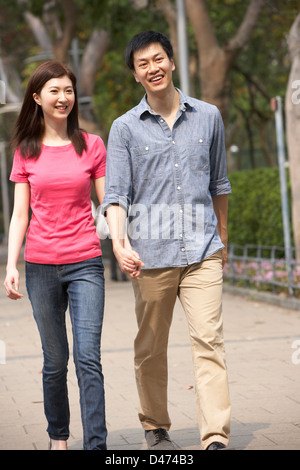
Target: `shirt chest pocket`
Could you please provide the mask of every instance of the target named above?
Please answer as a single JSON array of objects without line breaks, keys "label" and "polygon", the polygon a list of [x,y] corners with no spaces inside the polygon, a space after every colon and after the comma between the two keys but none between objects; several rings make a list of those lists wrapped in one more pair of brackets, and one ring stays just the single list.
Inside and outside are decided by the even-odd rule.
[{"label": "shirt chest pocket", "polygon": [[155,144],[143,145],[145,146],[136,147],[132,149],[132,153],[134,158],[133,167],[137,171],[134,171],[135,175],[138,179],[145,180],[149,180],[154,178],[158,178],[163,176],[167,162],[167,153],[165,148],[163,145]]},{"label": "shirt chest pocket", "polygon": [[186,155],[188,164],[192,171],[197,172],[209,171],[210,165],[210,145],[208,141],[203,139],[199,139],[198,141],[189,143],[186,148]]}]

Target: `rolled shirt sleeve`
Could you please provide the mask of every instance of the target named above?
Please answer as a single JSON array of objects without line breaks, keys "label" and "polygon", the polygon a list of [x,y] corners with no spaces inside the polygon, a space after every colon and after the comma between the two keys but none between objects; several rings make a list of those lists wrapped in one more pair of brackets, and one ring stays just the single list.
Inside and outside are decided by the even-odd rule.
[{"label": "rolled shirt sleeve", "polygon": [[212,197],[219,195],[231,193],[231,186],[227,176],[226,150],[225,147],[225,136],[224,127],[221,115],[218,109],[215,108],[216,112],[215,117],[215,121],[213,138],[210,150],[210,182],[209,189]]},{"label": "rolled shirt sleeve", "polygon": [[132,176],[130,152],[125,137],[126,129],[122,127],[117,119],[112,125],[109,136],[107,148],[106,175],[105,195],[102,206],[102,212],[105,212],[110,204],[118,204],[124,208],[127,212],[131,204],[132,196]]}]

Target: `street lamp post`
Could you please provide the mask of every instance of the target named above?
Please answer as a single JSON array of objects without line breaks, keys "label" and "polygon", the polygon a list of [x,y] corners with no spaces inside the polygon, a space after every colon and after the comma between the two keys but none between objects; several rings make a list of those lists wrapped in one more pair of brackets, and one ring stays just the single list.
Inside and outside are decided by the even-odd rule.
[{"label": "street lamp post", "polygon": [[294,292],[292,285],[293,285],[293,272],[291,262],[292,261],[291,246],[290,227],[289,212],[288,195],[286,173],[286,168],[287,164],[285,156],[284,135],[284,130],[282,110],[282,102],[281,97],[277,96],[271,100],[271,107],[275,114],[275,119],[277,143],[278,159],[280,182],[281,198],[282,210],[283,230],[284,234],[285,256],[289,282],[289,292],[292,296]]},{"label": "street lamp post", "polygon": [[177,12],[177,29],[178,41],[179,61],[181,89],[184,94],[189,95],[190,93],[189,63],[188,43],[187,38],[186,15],[185,0],[176,0]]}]

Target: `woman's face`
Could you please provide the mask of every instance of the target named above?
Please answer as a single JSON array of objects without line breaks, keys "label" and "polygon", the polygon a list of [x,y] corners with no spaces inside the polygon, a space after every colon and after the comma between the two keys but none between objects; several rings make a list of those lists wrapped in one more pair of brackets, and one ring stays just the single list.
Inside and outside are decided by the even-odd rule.
[{"label": "woman's face", "polygon": [[45,122],[50,121],[59,121],[66,120],[74,105],[75,99],[75,95],[72,82],[67,75],[59,78],[53,78],[46,82],[39,94],[35,93],[32,95],[37,104],[41,106],[44,116]]}]

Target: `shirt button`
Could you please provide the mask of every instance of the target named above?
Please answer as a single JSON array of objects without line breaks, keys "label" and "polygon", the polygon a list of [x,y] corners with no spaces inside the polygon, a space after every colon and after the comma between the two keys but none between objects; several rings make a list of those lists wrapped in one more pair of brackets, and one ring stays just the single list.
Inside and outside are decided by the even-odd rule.
[{"label": "shirt button", "polygon": [[183,213],[183,210],[181,208],[179,212],[182,213]]},{"label": "shirt button", "polygon": [[171,141],[173,142],[171,143],[175,145],[175,141]]},{"label": "shirt button", "polygon": [[179,234],[179,237],[182,238],[184,236],[181,234]]},{"label": "shirt button", "polygon": [[181,248],[181,251],[184,252],[185,250],[185,248]]},{"label": "shirt button", "polygon": [[176,187],[178,188],[176,189],[181,190],[181,187],[179,186]]},{"label": "shirt button", "polygon": [[203,143],[203,139],[200,139],[199,142],[202,143]]},{"label": "shirt button", "polygon": [[160,119],[160,122],[163,123],[165,121],[162,119]]},{"label": "shirt button", "polygon": [[149,147],[145,147],[145,150],[148,151],[149,149]]},{"label": "shirt button", "polygon": [[176,168],[179,166],[176,162],[175,165]]}]

